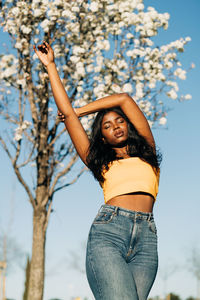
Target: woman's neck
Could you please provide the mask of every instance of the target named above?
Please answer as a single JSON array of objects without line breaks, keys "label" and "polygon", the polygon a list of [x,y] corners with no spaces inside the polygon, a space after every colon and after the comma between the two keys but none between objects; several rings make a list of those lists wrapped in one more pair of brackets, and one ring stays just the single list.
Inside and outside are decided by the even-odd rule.
[{"label": "woman's neck", "polygon": [[116,156],[122,158],[123,157],[124,158],[128,158],[129,156],[127,152],[127,146],[123,146],[125,147],[116,148],[112,148],[115,150],[116,154]]}]

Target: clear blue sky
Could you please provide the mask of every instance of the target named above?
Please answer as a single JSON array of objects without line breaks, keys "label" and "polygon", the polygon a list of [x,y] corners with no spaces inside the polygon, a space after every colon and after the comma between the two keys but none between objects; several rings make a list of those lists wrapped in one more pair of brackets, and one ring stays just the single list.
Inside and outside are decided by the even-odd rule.
[{"label": "clear blue sky", "polygon": [[[196,296],[196,280],[187,270],[187,259],[190,255],[192,247],[200,247],[200,201],[199,190],[200,176],[199,172],[200,168],[200,116],[200,102],[199,98],[200,76],[200,37],[199,33],[200,25],[199,13],[200,9],[200,0],[185,1],[181,0],[173,0],[163,1],[149,0],[144,3],[156,8],[159,12],[169,12],[171,16],[168,30],[159,34],[159,43],[167,43],[178,38],[189,36],[193,39],[186,47],[186,51],[181,55],[181,61],[186,69],[192,62],[196,65],[195,69],[188,73],[186,81],[180,82],[180,89],[182,93],[192,93],[192,100],[182,103],[178,103],[172,100],[169,103],[172,109],[168,114],[168,130],[157,129],[153,132],[157,143],[160,147],[163,154],[163,160],[161,172],[160,190],[155,207],[154,213],[158,229],[159,243],[160,270],[157,276],[156,281],[150,295],[163,295],[163,291],[176,293],[184,299],[190,296]],[[93,299],[89,290],[85,276],[69,268],[67,259],[70,250],[75,251],[80,257],[80,263],[84,261],[84,253],[81,244],[86,240],[90,225],[99,207],[103,202],[102,191],[89,173],[85,173],[77,183],[56,195],[54,203],[54,212],[51,217],[47,235],[46,260],[46,271],[47,271],[44,300],[55,297],[67,300],[72,296],[89,296],[89,299]],[[0,148],[1,158],[0,207],[0,228],[6,228],[10,217],[11,199],[14,198],[14,210],[11,234],[27,253],[31,253],[32,219],[32,209],[23,190],[17,181],[5,153]],[[21,300],[24,284],[24,271],[17,266],[9,275],[7,281],[7,297]],[[162,278],[162,274],[173,270],[165,283]],[[7,36],[2,36],[0,48],[2,44],[2,40],[6,41]]]}]

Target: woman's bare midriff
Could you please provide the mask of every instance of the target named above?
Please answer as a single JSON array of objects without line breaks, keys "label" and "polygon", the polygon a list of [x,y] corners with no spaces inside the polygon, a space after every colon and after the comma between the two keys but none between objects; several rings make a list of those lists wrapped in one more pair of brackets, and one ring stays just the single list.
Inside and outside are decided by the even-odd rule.
[{"label": "woman's bare midriff", "polygon": [[123,208],[135,211],[146,212],[152,212],[154,203],[154,199],[150,194],[140,193],[132,193],[130,194],[126,194],[117,196],[113,198],[106,202],[106,204]]}]

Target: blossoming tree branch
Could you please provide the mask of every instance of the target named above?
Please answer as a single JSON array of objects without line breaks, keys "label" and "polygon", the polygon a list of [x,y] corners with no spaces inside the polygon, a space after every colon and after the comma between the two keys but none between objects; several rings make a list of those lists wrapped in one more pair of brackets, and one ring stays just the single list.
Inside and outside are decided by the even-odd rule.
[{"label": "blossoming tree branch", "polygon": [[[100,97],[114,93],[127,92],[135,99],[148,118],[150,125],[165,125],[167,120],[168,99],[178,100],[191,99],[190,94],[183,95],[179,93],[178,81],[186,79],[186,71],[179,60],[179,54],[183,52],[186,44],[190,41],[190,37],[184,37],[165,45],[155,45],[153,39],[161,29],[168,30],[169,13],[158,13],[154,7],[145,7],[142,0],[98,0],[94,1],[82,0],[71,1],[67,0],[38,0],[18,1],[10,0],[1,2],[1,29],[10,37],[10,42],[5,48],[5,52],[0,57],[0,84],[1,94],[0,103],[2,124],[0,135],[0,141],[10,160],[19,181],[25,189],[33,209],[33,241],[28,300],[41,300],[43,296],[45,255],[45,241],[47,225],[52,208],[53,197],[57,191],[76,181],[84,169],[80,167],[78,172],[73,171],[78,159],[70,140],[62,126],[56,118],[56,109],[53,103],[51,90],[49,86],[47,73],[33,53],[33,45],[45,40],[51,44],[55,52],[56,62],[65,87],[75,107],[81,106]],[[83,125],[88,131],[92,116],[82,118]]]}]

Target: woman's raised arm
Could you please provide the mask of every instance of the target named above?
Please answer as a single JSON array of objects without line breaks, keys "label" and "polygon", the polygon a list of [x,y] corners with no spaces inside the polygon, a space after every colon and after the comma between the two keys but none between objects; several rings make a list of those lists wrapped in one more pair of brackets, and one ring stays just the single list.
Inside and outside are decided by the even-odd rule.
[{"label": "woman's raised arm", "polygon": [[153,136],[148,122],[146,118],[134,100],[129,95],[125,93],[120,93],[122,94],[116,94],[99,99],[84,106],[79,108],[76,108],[76,112],[78,116],[82,116],[99,111],[103,109],[106,109],[118,106],[122,109],[125,114],[130,121],[135,127],[140,134],[145,137],[149,144],[153,147],[155,147],[155,144]]},{"label": "woman's raised arm", "polygon": [[75,147],[77,152],[85,164],[86,162],[87,153],[89,145],[89,141],[88,137],[73,108],[71,105],[70,100],[65,90],[58,73],[56,66],[54,62],[54,54],[53,50],[48,43],[44,42],[40,46],[39,44],[38,49],[34,46],[35,53],[36,53],[40,60],[46,68],[48,72],[49,77],[54,98],[57,106],[60,112],[62,112],[65,116],[65,125],[68,132]]}]

